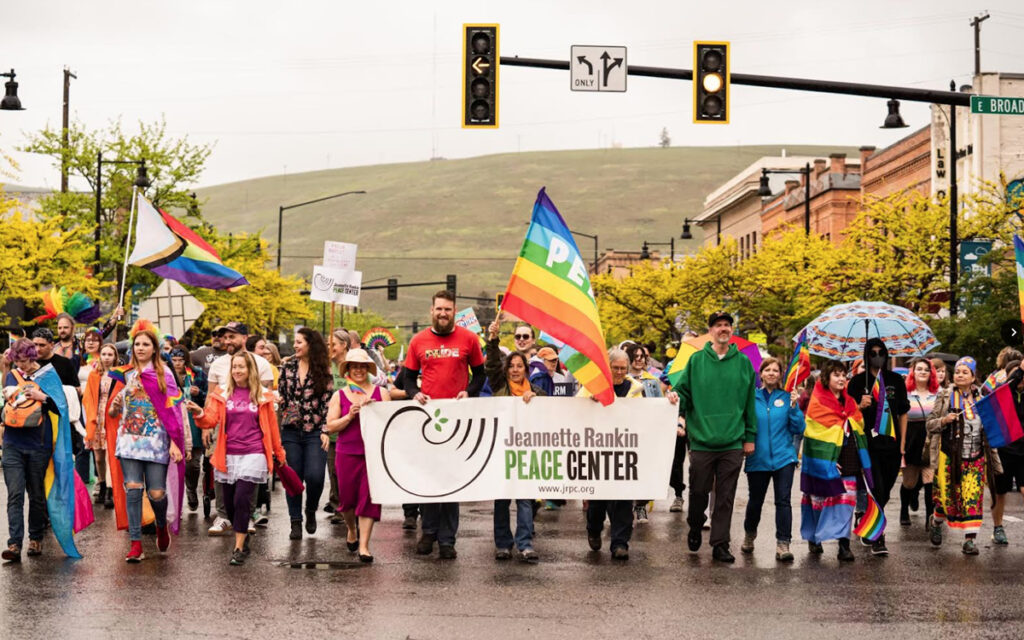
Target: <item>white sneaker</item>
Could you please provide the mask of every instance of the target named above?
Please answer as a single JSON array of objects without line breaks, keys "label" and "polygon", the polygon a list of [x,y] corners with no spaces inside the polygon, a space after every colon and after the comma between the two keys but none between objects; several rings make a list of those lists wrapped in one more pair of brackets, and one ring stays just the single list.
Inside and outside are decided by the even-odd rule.
[{"label": "white sneaker", "polygon": [[232,532],[232,526],[231,522],[223,518],[217,517],[209,528],[208,533],[209,536],[219,536],[226,535]]},{"label": "white sneaker", "polygon": [[249,522],[248,529],[248,534],[252,534],[256,532],[256,520],[251,518]]},{"label": "white sneaker", "polygon": [[642,506],[635,506],[634,509],[635,519],[637,524],[645,524],[649,522],[646,506],[640,505]]},{"label": "white sneaker", "polygon": [[262,512],[255,515],[254,522],[257,527],[266,527],[269,522],[269,516],[265,513]]},{"label": "white sneaker", "polygon": [[670,506],[669,511],[675,513],[682,512],[684,503],[682,497],[676,497]]}]

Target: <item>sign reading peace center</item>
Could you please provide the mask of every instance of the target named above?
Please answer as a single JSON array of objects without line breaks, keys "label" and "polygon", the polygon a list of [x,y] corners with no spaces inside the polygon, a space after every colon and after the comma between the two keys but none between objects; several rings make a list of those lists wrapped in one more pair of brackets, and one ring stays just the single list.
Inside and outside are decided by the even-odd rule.
[{"label": "sign reading peace center", "polygon": [[453,400],[432,400],[423,406],[411,401],[374,403],[364,407],[360,414],[372,500],[381,503],[484,501],[503,498],[642,499],[664,494],[675,446],[677,408],[663,398],[618,399],[607,408],[589,399],[534,397],[528,404],[515,396]]}]

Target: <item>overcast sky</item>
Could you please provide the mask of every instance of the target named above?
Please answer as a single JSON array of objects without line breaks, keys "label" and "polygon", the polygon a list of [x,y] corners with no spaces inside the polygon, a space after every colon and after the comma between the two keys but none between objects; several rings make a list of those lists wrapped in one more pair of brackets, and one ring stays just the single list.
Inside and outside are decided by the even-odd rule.
[{"label": "overcast sky", "polygon": [[[157,4],[112,0],[94,2],[37,0],[4,3],[0,69],[16,69],[25,112],[0,112],[0,149],[10,151],[24,142],[24,133],[60,123],[63,66],[78,74],[71,91],[72,117],[94,128],[120,116],[126,124],[165,118],[172,134],[215,146],[200,186],[264,176],[357,165],[426,160],[434,155],[452,158],[520,151],[654,145],[663,126],[668,128],[673,145],[720,145],[788,143],[885,146],[908,132],[879,130],[886,112],[884,100],[740,87],[733,89],[730,125],[692,125],[691,83],[631,76],[626,94],[571,93],[568,72],[505,67],[501,71],[500,129],[468,131],[460,128],[462,23],[501,23],[501,54],[567,60],[571,44],[627,45],[629,64],[691,68],[693,39],[732,41],[731,70],[735,72],[945,89],[951,79],[968,84],[974,68],[971,17],[988,9],[992,17],[982,24],[982,70],[1024,72],[1024,5],[1020,0],[805,2],[722,1],[561,2],[526,0],[487,2],[393,0],[388,2],[188,0]],[[15,152],[23,170],[13,183],[57,187],[60,175],[46,160]],[[915,129],[928,121],[925,105],[903,104],[903,118]]]}]

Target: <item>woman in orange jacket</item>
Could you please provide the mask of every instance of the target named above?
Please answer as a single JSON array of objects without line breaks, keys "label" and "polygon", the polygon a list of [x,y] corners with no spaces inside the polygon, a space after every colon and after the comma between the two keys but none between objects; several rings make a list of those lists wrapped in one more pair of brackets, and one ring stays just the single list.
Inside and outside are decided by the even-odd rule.
[{"label": "woman in orange jacket", "polygon": [[249,554],[249,537],[250,503],[252,495],[258,485],[266,482],[274,466],[274,458],[284,465],[287,457],[282,446],[274,406],[273,393],[262,390],[257,364],[248,352],[238,352],[231,359],[230,377],[224,390],[216,386],[209,391],[204,409],[189,401],[188,406],[195,416],[196,425],[202,429],[218,429],[215,452],[211,459],[215,481],[219,484],[235,534],[235,543],[229,564],[242,565]]}]

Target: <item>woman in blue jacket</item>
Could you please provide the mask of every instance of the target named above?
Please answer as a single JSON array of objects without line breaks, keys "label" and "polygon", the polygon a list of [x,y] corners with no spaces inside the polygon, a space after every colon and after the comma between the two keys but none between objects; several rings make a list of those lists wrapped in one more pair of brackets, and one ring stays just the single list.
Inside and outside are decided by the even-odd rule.
[{"label": "woman in blue jacket", "polygon": [[796,405],[797,392],[790,394],[781,389],[782,365],[776,358],[767,358],[761,363],[760,376],[764,387],[755,391],[755,404],[758,423],[754,453],[746,459],[745,470],[748,479],[749,497],[744,523],[745,537],[740,550],[744,553],[752,553],[769,481],[774,487],[776,530],[776,560],[790,562],[794,558],[789,548],[792,536],[792,514],[790,498],[798,457],[794,444],[794,435],[802,434],[805,426],[804,415]]}]

